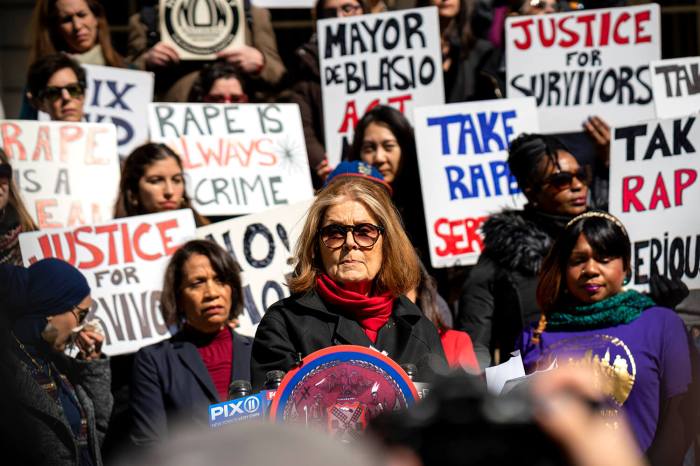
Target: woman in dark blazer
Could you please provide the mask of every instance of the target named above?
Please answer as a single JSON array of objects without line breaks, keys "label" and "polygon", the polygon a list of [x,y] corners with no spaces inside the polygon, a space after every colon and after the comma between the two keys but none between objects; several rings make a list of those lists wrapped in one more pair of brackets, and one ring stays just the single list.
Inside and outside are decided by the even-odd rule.
[{"label": "woman in dark blazer", "polygon": [[250,379],[250,358],[252,339],[238,334],[232,328],[243,307],[243,298],[238,264],[221,248],[211,241],[195,240],[187,243],[174,254],[166,270],[162,300],[162,310],[165,321],[170,325],[176,325],[180,331],[170,339],[141,349],[135,357],[131,395],[131,406],[133,417],[131,440],[138,446],[146,446],[163,439],[176,420],[182,420],[186,423],[207,425],[207,406],[227,399],[228,388],[232,380]]}]

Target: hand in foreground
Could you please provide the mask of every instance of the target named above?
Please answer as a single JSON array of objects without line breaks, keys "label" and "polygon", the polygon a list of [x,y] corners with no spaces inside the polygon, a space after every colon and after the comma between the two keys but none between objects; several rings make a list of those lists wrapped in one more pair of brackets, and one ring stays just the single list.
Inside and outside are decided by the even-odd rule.
[{"label": "hand in foreground", "polygon": [[611,131],[609,125],[601,118],[597,116],[591,116],[583,124],[585,130],[595,143],[597,155],[599,160],[605,167],[609,167],[610,149]]},{"label": "hand in foreground", "polygon": [[315,171],[316,174],[321,181],[324,182],[328,176],[332,171],[332,169],[327,159],[325,159],[320,163],[316,166]]},{"label": "hand in foreground", "polygon": [[103,334],[97,331],[94,327],[87,323],[79,332],[76,338],[76,343],[79,350],[79,358],[85,360],[90,360],[99,359],[101,355],[101,349],[105,338]]},{"label": "hand in foreground", "polygon": [[261,72],[265,62],[264,56],[258,49],[245,45],[243,45],[231,50],[217,53],[217,59],[222,59],[238,67],[247,74],[256,75]]},{"label": "hand in foreground", "polygon": [[180,59],[175,49],[163,42],[157,42],[151,49],[146,52],[145,58],[146,64],[148,68],[163,67],[179,63]]}]

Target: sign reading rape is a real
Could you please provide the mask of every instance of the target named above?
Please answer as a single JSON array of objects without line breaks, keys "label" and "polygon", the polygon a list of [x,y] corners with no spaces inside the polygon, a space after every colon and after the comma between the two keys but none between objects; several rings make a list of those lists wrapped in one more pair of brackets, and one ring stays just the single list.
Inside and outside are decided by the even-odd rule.
[{"label": "sign reading rape is a real", "polygon": [[700,152],[700,122],[697,115],[675,119],[655,120],[632,126],[614,128],[611,144],[609,211],[618,217],[628,230],[632,244],[632,256],[631,265],[633,277],[629,285],[640,290],[647,289],[650,276],[657,273],[669,277],[681,278],[689,288],[700,289],[700,217],[698,213],[698,201],[700,197]]},{"label": "sign reading rape is a real", "polygon": [[509,170],[506,160],[510,141],[521,133],[539,132],[537,112],[533,98],[518,98],[453,104],[415,109],[415,127],[422,192],[432,265],[436,267],[475,264],[483,247],[480,227],[489,215],[508,207],[521,207],[524,203],[524,198]]},{"label": "sign reading rape is a real", "polygon": [[254,336],[256,328],[267,308],[272,304],[290,294],[286,282],[286,275],[292,272],[293,266],[287,263],[292,254],[305,220],[306,213],[311,203],[311,199],[286,206],[217,223],[197,229],[197,237],[213,240],[225,249],[241,265],[244,300],[244,311],[239,320],[240,326],[238,331],[249,336]]},{"label": "sign reading rape is a real", "polygon": [[686,116],[691,114],[700,112],[700,56],[656,61],[651,63],[651,72],[656,110],[656,117],[662,119]]},{"label": "sign reading rape is a real", "polygon": [[99,223],[111,219],[113,206],[117,195],[120,169],[117,151],[115,126],[110,123],[69,123],[14,120],[0,121],[0,144],[9,158],[14,171],[14,178],[30,213],[40,228],[57,228]]},{"label": "sign reading rape is a real", "polygon": [[313,193],[303,132],[298,106],[291,104],[250,104],[236,105],[214,104],[177,104],[155,103],[149,107],[151,141],[167,143],[181,156],[187,177],[188,189],[197,208],[203,215],[231,215],[252,213],[311,198]]},{"label": "sign reading rape is a real", "polygon": [[356,123],[370,109],[380,104],[393,106],[411,119],[413,108],[423,105],[436,105],[444,103],[444,94],[439,27],[436,7],[430,7],[378,14],[322,20],[318,22],[319,48],[326,148],[329,160],[333,166],[340,161],[344,146],[351,144]]},{"label": "sign reading rape is a real", "polygon": [[660,14],[658,5],[651,4],[642,6],[581,11],[547,15],[509,17],[506,22],[507,97],[536,96],[543,131],[552,133],[582,130],[583,121],[587,115],[599,115],[614,126],[624,125],[655,118],[649,63],[661,58]]},{"label": "sign reading rape is a real", "polygon": [[186,241],[194,237],[195,223],[190,209],[120,219],[101,225],[20,234],[20,246],[25,266],[46,257],[56,257],[69,262],[81,271],[89,282],[93,304],[87,319],[98,319],[105,331],[105,353],[112,355],[134,352],[143,346],[162,340],[170,335],[161,313],[161,293],[164,271],[170,256]]}]

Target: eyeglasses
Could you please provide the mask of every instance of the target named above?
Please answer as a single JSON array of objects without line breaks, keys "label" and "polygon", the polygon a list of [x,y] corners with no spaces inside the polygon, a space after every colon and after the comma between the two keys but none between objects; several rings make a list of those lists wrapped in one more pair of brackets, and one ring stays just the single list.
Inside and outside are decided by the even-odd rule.
[{"label": "eyeglasses", "polygon": [[84,86],[80,83],[72,83],[62,87],[56,86],[50,86],[40,92],[38,97],[42,100],[46,99],[51,102],[54,102],[63,97],[63,90],[67,91],[67,92],[71,98],[76,99],[80,98],[84,96]]},{"label": "eyeglasses", "polygon": [[203,97],[203,101],[207,103],[248,103],[248,96],[245,94],[230,94],[226,95],[216,94],[208,94]]},{"label": "eyeglasses", "polygon": [[381,226],[375,225],[368,223],[363,223],[355,225],[349,225],[331,224],[321,228],[317,231],[324,245],[330,249],[337,249],[341,247],[346,243],[347,237],[347,233],[351,231],[355,243],[360,247],[367,248],[374,246],[378,240],[380,236],[386,230]]},{"label": "eyeglasses", "polygon": [[[82,324],[85,319],[90,311],[90,308],[82,308],[76,305],[72,308],[71,312],[75,315],[79,325]],[[75,312],[77,309],[77,313]]]},{"label": "eyeglasses", "polygon": [[574,172],[560,171],[551,175],[544,179],[543,185],[549,185],[558,190],[563,190],[571,188],[574,178],[578,179],[583,184],[587,186],[591,183],[591,174],[587,167],[581,167]]}]

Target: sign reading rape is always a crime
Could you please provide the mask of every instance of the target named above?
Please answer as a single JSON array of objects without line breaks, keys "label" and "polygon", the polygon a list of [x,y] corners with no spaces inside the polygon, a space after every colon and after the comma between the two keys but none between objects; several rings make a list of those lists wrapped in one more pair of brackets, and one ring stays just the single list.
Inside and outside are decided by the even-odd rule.
[{"label": "sign reading rape is always a crime", "polygon": [[42,229],[67,227],[98,223],[111,219],[114,203],[117,195],[120,169],[117,151],[115,126],[110,123],[69,123],[14,120],[0,121],[0,145],[7,155],[14,171],[13,177],[32,217]]},{"label": "sign reading rape is always a crime", "polygon": [[165,267],[171,255],[185,242],[194,237],[195,225],[191,210],[187,209],[114,220],[101,225],[25,233],[20,235],[20,246],[25,266],[43,258],[54,257],[65,260],[80,270],[86,278],[90,286],[93,305],[87,319],[96,319],[100,321],[106,336],[104,351],[110,355],[134,352],[141,347],[168,338],[170,334],[161,313],[161,292]]},{"label": "sign reading rape is always a crime", "polygon": [[507,97],[535,96],[537,102],[542,130],[550,133],[582,131],[583,118],[588,115],[598,115],[614,126],[629,124],[654,118],[654,107],[649,62],[661,58],[660,12],[657,4],[631,7],[591,10],[544,15],[509,17],[506,22],[506,47]]},{"label": "sign reading rape is always a crime", "polygon": [[245,44],[245,28],[246,20],[244,8],[244,0],[160,0],[159,7],[160,28],[162,40],[172,46],[176,51],[181,59],[194,60],[210,60],[216,58],[216,54]]},{"label": "sign reading rape is always a crime", "polygon": [[505,207],[522,207],[524,198],[508,168],[507,153],[511,140],[521,133],[535,133],[539,131],[537,112],[533,98],[518,98],[453,104],[415,109],[416,138],[421,185],[430,250],[431,262],[434,267],[475,264],[483,247],[480,227],[490,214],[498,212]]},{"label": "sign reading rape is always a crime", "polygon": [[167,143],[181,156],[187,178],[188,188],[197,209],[204,215],[231,215],[252,213],[311,198],[313,193],[306,149],[298,106],[293,104],[249,104],[237,105],[215,104],[177,104],[155,103],[149,107],[151,141]]},{"label": "sign reading rape is always a crime", "polygon": [[231,255],[239,264],[242,270],[242,280],[244,300],[244,311],[240,318],[238,331],[249,336],[254,336],[257,326],[268,307],[277,301],[289,295],[286,279],[287,274],[292,272],[293,266],[287,261],[291,258],[305,220],[306,213],[312,201],[308,200],[260,213],[248,215],[206,226],[197,229],[197,236],[215,241]]},{"label": "sign reading rape is always a crime", "polygon": [[700,289],[700,217],[698,213],[698,201],[700,197],[700,152],[700,120],[698,116],[688,116],[676,119],[654,120],[631,126],[614,128],[611,144],[609,205],[611,213],[618,217],[627,228],[632,244],[631,268],[633,276],[629,286],[643,291],[648,287],[649,279],[653,274],[682,279],[690,289]]},{"label": "sign reading rape is always a crime", "polygon": [[377,105],[389,105],[401,111],[410,120],[413,114],[411,110],[422,105],[436,105],[444,103],[443,78],[438,17],[436,7],[429,7],[345,18],[324,19],[318,22],[319,49],[325,134],[325,145],[331,166],[337,164],[341,158],[343,147],[352,143],[354,126],[366,112]]}]

